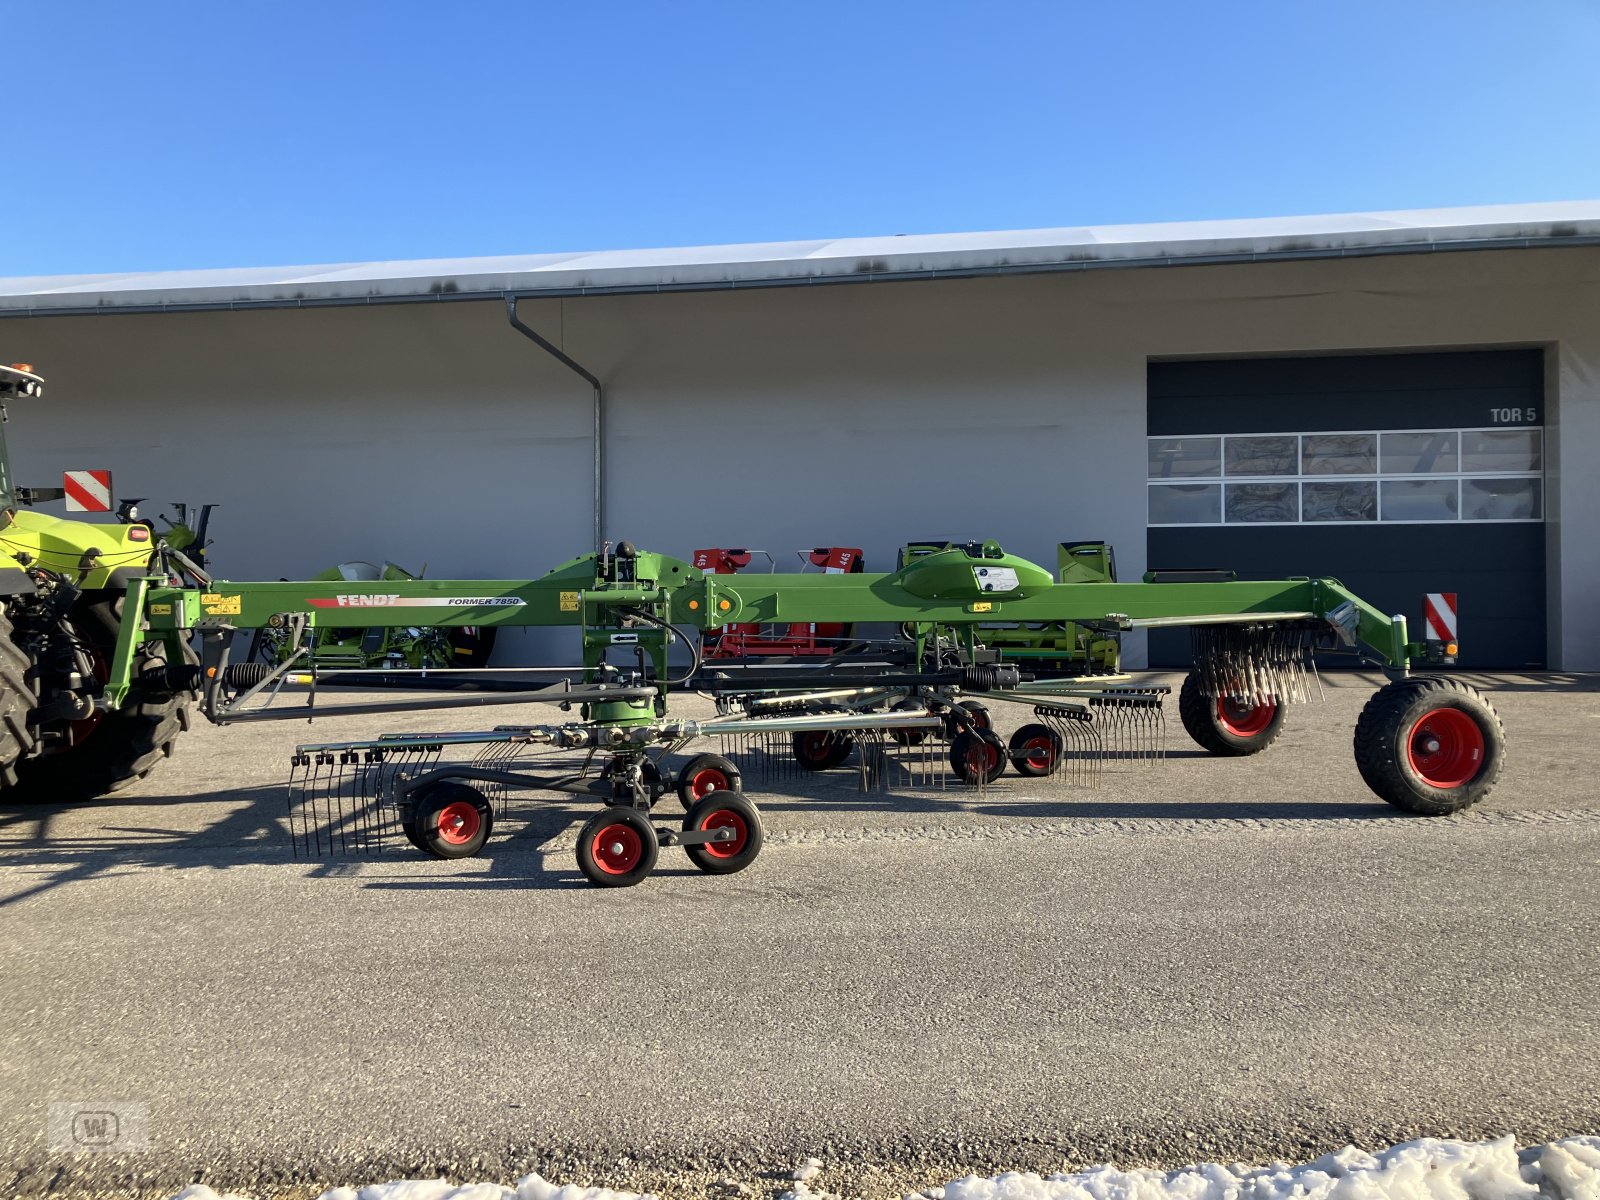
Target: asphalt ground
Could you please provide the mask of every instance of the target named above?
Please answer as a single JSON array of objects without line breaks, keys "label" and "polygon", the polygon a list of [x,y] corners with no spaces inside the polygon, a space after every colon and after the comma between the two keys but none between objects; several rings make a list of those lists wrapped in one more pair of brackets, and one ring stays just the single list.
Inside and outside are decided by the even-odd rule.
[{"label": "asphalt ground", "polygon": [[[1350,757],[1350,733],[1373,679],[1325,677],[1324,699],[1294,709],[1279,744],[1253,760],[1217,760],[1188,745],[1173,713],[1163,762],[1110,764],[1094,790],[1007,777],[981,792],[955,786],[859,791],[848,770],[749,786],[766,818],[768,846],[744,874],[709,878],[669,848],[656,875],[635,890],[596,891],[578,876],[570,847],[587,805],[515,801],[483,858],[452,864],[396,853],[375,861],[293,859],[283,827],[286,756],[296,741],[551,719],[550,709],[197,728],[159,773],[129,793],[91,805],[0,808],[0,1190],[9,1195],[163,1195],[196,1178],[263,1197],[410,1175],[510,1181],[524,1173],[682,1195],[778,1191],[789,1168],[810,1154],[825,1161],[816,1189],[881,1196],[977,1170],[1307,1158],[1350,1141],[1371,1146],[1421,1135],[1480,1137],[1510,1132],[1526,1142],[1600,1130],[1600,681],[1593,677],[1481,677],[1508,730],[1508,766],[1492,797],[1455,818],[1399,815],[1366,792]],[[46,1105],[59,1100],[144,1102],[150,1109],[151,1149],[122,1157],[50,1152]]]}]

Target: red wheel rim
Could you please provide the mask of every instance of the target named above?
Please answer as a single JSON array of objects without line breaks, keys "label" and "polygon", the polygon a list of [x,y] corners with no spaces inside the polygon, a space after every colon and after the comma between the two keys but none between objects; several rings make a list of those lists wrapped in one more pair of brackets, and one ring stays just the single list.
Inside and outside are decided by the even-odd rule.
[{"label": "red wheel rim", "polygon": [[729,809],[719,809],[707,815],[700,824],[700,831],[712,831],[730,827],[736,832],[733,840],[705,843],[702,848],[713,857],[726,859],[735,857],[745,849],[749,836],[748,827],[743,817],[737,811]]},{"label": "red wheel rim", "polygon": [[1219,697],[1217,705],[1217,716],[1220,726],[1227,732],[1238,737],[1252,737],[1263,733],[1271,724],[1277,712],[1277,702],[1267,700],[1251,705],[1235,697]]},{"label": "red wheel rim", "polygon": [[1035,737],[1023,743],[1024,759],[1030,767],[1040,770],[1048,770],[1055,762],[1055,747],[1049,738]]},{"label": "red wheel rim", "polygon": [[988,730],[992,724],[990,716],[987,710],[973,706],[961,705],[967,712],[974,726],[979,730]]},{"label": "red wheel rim", "polygon": [[603,872],[613,875],[624,875],[638,866],[643,856],[643,839],[636,829],[626,823],[618,822],[601,828],[594,836],[591,846],[591,854],[596,864]]},{"label": "red wheel rim", "polygon": [[690,781],[690,792],[694,798],[699,799],[717,790],[731,790],[731,783],[725,772],[718,768],[708,767],[696,772]]},{"label": "red wheel rim", "polygon": [[977,744],[968,746],[966,757],[967,766],[971,774],[976,777],[985,777],[992,773],[1001,760],[1001,750],[992,741],[975,739]]},{"label": "red wheel rim", "polygon": [[461,845],[470,842],[478,833],[482,824],[481,816],[476,806],[468,801],[454,801],[439,809],[437,831],[440,841],[453,845]]},{"label": "red wheel rim", "polygon": [[1468,713],[1458,709],[1440,708],[1424,714],[1413,726],[1407,738],[1407,753],[1412,768],[1425,784],[1440,789],[1458,788],[1472,781],[1482,770],[1486,748],[1482,729]]},{"label": "red wheel rim", "polygon": [[809,761],[817,762],[824,761],[829,755],[833,743],[828,733],[823,732],[802,733],[799,745],[799,753]]}]

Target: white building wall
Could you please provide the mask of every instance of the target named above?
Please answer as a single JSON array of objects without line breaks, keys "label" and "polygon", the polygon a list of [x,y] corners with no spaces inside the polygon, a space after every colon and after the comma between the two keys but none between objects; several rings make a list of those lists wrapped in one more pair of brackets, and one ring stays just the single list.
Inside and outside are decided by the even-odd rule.
[{"label": "white building wall", "polygon": [[[1552,346],[1550,503],[1552,662],[1568,669],[1600,669],[1600,538],[1600,250],[1574,248],[1041,275],[989,279],[524,302],[521,316],[600,376],[608,386],[608,536],[683,556],[701,545],[747,545],[784,553],[818,544],[862,545],[870,568],[888,567],[906,539],[995,537],[1009,549],[1050,565],[1057,540],[1104,537],[1116,543],[1125,578],[1144,569],[1145,368],[1150,357],[1525,345]],[[590,547],[590,389],[507,326],[500,304],[459,302],[347,308],[0,320],[0,356],[34,362],[51,382],[42,410],[13,413],[8,435],[20,479],[48,485],[65,466],[113,468],[119,494],[217,502],[215,566],[234,578],[305,575],[346,557],[389,558],[437,576],[531,576]],[[551,635],[528,634],[512,653],[544,654]]]}]

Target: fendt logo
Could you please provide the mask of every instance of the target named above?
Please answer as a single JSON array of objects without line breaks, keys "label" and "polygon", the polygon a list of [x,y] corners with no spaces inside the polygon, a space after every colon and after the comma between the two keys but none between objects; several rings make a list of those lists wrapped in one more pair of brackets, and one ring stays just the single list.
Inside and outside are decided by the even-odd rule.
[{"label": "fendt logo", "polygon": [[343,607],[385,607],[394,606],[400,598],[398,594],[379,594],[375,595],[336,595],[338,606]]}]

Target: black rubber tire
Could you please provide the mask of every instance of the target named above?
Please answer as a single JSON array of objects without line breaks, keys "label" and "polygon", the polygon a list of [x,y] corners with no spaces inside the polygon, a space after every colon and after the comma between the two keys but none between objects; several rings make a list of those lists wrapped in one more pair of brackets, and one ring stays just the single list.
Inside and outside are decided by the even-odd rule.
[{"label": "black rubber tire", "polygon": [[791,738],[793,756],[802,770],[818,772],[838,767],[848,760],[854,748],[854,740],[848,732],[833,730],[796,731]]},{"label": "black rubber tire", "polygon": [[[970,719],[977,729],[986,731],[992,729],[992,718],[988,707],[976,701],[964,700],[955,705],[970,715]],[[962,726],[952,718],[946,716],[947,736],[953,739],[964,731]]]},{"label": "black rubber tire", "polygon": [[[1064,753],[1063,739],[1056,731],[1041,723],[1031,723],[1016,730],[1009,740],[1008,751],[1011,764],[1020,776],[1034,778],[1047,777],[1060,769]],[[1042,752],[1048,760],[1042,764],[1038,760]]]},{"label": "black rubber tire", "polygon": [[[1505,757],[1505,732],[1497,713],[1480,691],[1461,681],[1443,676],[1421,676],[1385,685],[1368,701],[1357,723],[1352,745],[1358,769],[1371,790],[1388,803],[1407,812],[1431,816],[1448,814],[1467,808],[1487,795],[1499,777]],[[1418,753],[1427,744],[1417,739],[1431,737],[1436,712],[1460,713],[1471,722],[1482,745],[1471,755],[1469,730],[1462,764],[1476,763],[1470,775],[1448,786],[1438,786],[1421,772],[1428,767],[1426,751],[1419,764]],[[1452,725],[1464,729],[1460,718],[1446,718]],[[1440,776],[1457,777],[1459,772],[1440,771]]]},{"label": "black rubber tire", "polygon": [[1220,710],[1222,700],[1204,694],[1198,674],[1191,671],[1185,678],[1179,693],[1178,709],[1181,722],[1195,743],[1213,755],[1225,757],[1242,757],[1261,753],[1280,736],[1285,720],[1287,706],[1281,702],[1274,702],[1272,718],[1246,735],[1224,724]]},{"label": "black rubber tire", "polygon": [[760,853],[764,839],[763,825],[757,807],[738,792],[716,792],[700,800],[689,809],[683,823],[684,831],[696,831],[724,824],[733,824],[741,830],[742,838],[734,843],[719,843],[685,846],[685,852],[697,868],[706,873],[721,875],[736,873],[751,864]]},{"label": "black rubber tire", "polygon": [[413,816],[409,823],[408,838],[425,853],[435,858],[449,860],[473,857],[479,853],[492,833],[494,818],[492,805],[487,797],[476,788],[464,783],[446,780],[430,785],[414,798]]},{"label": "black rubber tire", "polygon": [[[724,756],[712,753],[702,753],[692,758],[676,773],[675,786],[676,793],[685,810],[689,810],[712,791],[723,792],[740,792],[742,788],[742,776],[737,765]],[[700,790],[706,781],[699,778],[706,772],[720,774],[721,780],[708,789]]]},{"label": "black rubber tire", "polygon": [[[644,815],[631,808],[613,807],[604,810],[584,824],[578,836],[577,861],[580,871],[596,887],[613,888],[634,886],[646,879],[656,865],[659,854],[659,842],[653,826]],[[637,841],[637,858],[628,862],[625,855],[597,855],[602,835],[617,830],[623,843],[629,837],[620,830],[628,830]]]},{"label": "black rubber tire", "polygon": [[8,615],[0,610],[0,786],[9,789],[17,783],[19,766],[24,758],[32,749],[36,739],[27,719],[38,703],[37,696],[28,684],[27,677],[31,664],[27,655],[12,639],[13,627]]},{"label": "black rubber tire", "polygon": [[[174,753],[176,739],[190,728],[191,693],[143,689],[137,676],[164,670],[167,660],[165,644],[151,639],[147,653],[135,660],[135,685],[121,709],[105,714],[81,742],[62,751],[18,764],[18,791],[37,802],[76,802],[117,793],[142,780]],[[80,636],[100,647],[108,656],[114,645],[116,628],[110,603],[101,603],[75,613],[72,621]],[[182,648],[184,664],[194,666],[199,659],[186,643]]]},{"label": "black rubber tire", "polygon": [[950,760],[953,771],[962,782],[970,784],[985,784],[993,782],[1004,773],[1008,756],[1004,745],[992,730],[984,729],[976,735],[968,731],[961,732],[951,741]]}]

